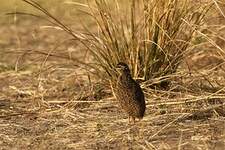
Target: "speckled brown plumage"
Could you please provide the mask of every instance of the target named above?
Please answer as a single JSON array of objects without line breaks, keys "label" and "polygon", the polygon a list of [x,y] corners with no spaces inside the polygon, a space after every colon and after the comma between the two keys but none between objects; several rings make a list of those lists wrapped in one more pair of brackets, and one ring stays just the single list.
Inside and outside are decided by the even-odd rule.
[{"label": "speckled brown plumage", "polygon": [[129,121],[130,121],[130,117],[135,123],[135,118],[142,119],[144,115],[146,107],[145,102],[144,94],[140,86],[131,76],[129,68],[126,63],[119,63],[116,68],[119,70],[120,74],[117,81],[114,91],[114,93],[120,104],[123,110],[127,113],[129,117]]}]

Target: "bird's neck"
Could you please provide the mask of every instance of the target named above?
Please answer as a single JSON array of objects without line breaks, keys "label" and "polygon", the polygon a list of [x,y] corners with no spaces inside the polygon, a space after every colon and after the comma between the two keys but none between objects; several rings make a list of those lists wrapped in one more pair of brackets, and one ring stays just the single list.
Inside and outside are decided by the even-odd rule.
[{"label": "bird's neck", "polygon": [[131,75],[130,72],[125,71],[121,73],[123,74],[120,75],[120,81],[126,83],[124,84],[129,83],[130,83],[131,80],[133,80]]}]

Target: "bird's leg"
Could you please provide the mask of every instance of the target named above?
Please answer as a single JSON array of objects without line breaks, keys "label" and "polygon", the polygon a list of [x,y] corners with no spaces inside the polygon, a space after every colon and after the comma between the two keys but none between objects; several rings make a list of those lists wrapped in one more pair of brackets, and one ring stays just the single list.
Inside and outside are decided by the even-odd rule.
[{"label": "bird's leg", "polygon": [[135,124],[136,120],[135,122],[135,117],[132,117],[133,120],[133,124]]},{"label": "bird's leg", "polygon": [[129,115],[128,118],[129,124],[134,124],[135,122],[135,118]]},{"label": "bird's leg", "polygon": [[128,121],[129,125],[131,120],[130,119],[130,115],[128,115]]},{"label": "bird's leg", "polygon": [[129,116],[129,124],[135,124],[136,120],[135,122],[135,117],[131,116]]}]

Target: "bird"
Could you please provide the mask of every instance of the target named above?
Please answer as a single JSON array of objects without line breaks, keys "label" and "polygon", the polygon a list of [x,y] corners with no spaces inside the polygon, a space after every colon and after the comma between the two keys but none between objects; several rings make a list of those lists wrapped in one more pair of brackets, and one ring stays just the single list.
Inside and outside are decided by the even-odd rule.
[{"label": "bird", "polygon": [[119,74],[117,79],[115,87],[113,91],[116,98],[118,100],[121,107],[128,115],[128,120],[130,124],[131,120],[134,124],[137,118],[140,121],[143,117],[145,113],[146,106],[144,94],[139,84],[132,78],[130,70],[127,64],[123,62],[119,62],[116,66],[116,70],[117,70]]}]

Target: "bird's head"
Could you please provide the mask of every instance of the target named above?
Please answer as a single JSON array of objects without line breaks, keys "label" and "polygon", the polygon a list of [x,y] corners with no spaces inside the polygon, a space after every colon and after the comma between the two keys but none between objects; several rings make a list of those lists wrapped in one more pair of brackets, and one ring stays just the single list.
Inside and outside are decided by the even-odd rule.
[{"label": "bird's head", "polygon": [[116,65],[116,69],[121,73],[126,73],[130,74],[130,70],[127,64],[123,62],[120,62]]}]

